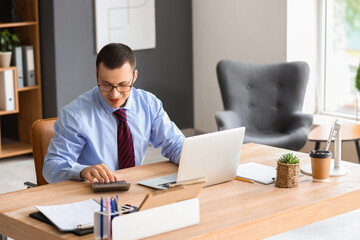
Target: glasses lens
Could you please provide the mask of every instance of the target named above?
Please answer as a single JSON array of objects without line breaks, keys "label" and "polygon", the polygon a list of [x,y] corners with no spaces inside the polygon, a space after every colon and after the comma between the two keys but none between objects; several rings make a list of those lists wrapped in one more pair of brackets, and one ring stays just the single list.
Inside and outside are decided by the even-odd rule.
[{"label": "glasses lens", "polygon": [[[109,92],[111,92],[114,87],[110,85],[99,85],[99,87],[100,91]],[[131,86],[117,86],[116,89],[119,92],[129,92],[131,90]]]},{"label": "glasses lens", "polygon": [[99,85],[99,89],[102,91],[111,91],[112,90],[112,86],[110,85]]},{"label": "glasses lens", "polygon": [[130,91],[131,87],[129,86],[118,86],[117,89],[119,92],[126,92]]}]

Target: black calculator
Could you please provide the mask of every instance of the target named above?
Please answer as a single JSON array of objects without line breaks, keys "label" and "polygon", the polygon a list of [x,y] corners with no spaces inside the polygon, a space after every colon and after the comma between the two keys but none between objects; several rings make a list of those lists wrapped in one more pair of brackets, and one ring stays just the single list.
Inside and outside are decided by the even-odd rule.
[{"label": "black calculator", "polygon": [[128,191],[130,188],[131,184],[126,182],[125,180],[121,180],[119,181],[112,182],[106,183],[102,183],[96,182],[92,184],[93,193],[94,192],[98,192],[117,191]]}]

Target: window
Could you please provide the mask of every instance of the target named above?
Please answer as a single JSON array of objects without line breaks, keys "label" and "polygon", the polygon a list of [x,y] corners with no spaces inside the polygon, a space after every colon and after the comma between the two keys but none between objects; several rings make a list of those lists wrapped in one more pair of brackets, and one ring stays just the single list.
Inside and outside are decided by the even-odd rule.
[{"label": "window", "polygon": [[[356,104],[356,98],[358,90],[355,87],[355,77],[360,60],[360,0],[325,0],[325,23],[324,80],[324,94],[323,111],[330,114],[352,118],[357,117]],[[360,105],[359,107],[359,118],[360,116]]]}]

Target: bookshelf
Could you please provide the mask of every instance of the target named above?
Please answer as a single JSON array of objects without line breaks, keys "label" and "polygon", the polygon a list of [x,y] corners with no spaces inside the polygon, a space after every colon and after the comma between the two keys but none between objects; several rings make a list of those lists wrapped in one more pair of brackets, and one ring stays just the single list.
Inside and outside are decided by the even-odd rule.
[{"label": "bookshelf", "polygon": [[[0,23],[0,28],[10,28],[18,35],[21,42],[20,45],[32,45],[34,48],[35,71],[36,85],[29,87],[17,88],[17,80],[14,81],[16,108],[14,111],[4,111],[0,110],[0,124],[3,124],[3,117],[14,113],[17,117],[17,125],[18,137],[14,140],[8,140],[1,136],[1,130],[0,133],[0,159],[29,153],[32,153],[31,134],[31,128],[34,121],[43,117],[42,116],[41,78],[39,30],[38,0],[16,0],[16,11],[17,15],[21,20],[21,22],[11,23]],[[4,71],[10,69],[14,71],[14,79],[16,79],[16,67],[12,66],[8,68],[0,68],[0,71]]]}]

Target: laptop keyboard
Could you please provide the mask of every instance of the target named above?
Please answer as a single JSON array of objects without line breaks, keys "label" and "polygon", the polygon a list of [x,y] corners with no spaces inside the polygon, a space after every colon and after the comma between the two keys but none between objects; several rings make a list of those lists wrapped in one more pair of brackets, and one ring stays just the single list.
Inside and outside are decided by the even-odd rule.
[{"label": "laptop keyboard", "polygon": [[165,183],[161,184],[158,184],[159,187],[168,188],[169,188],[170,183],[171,184],[175,184],[176,182],[177,181],[173,181]]}]

